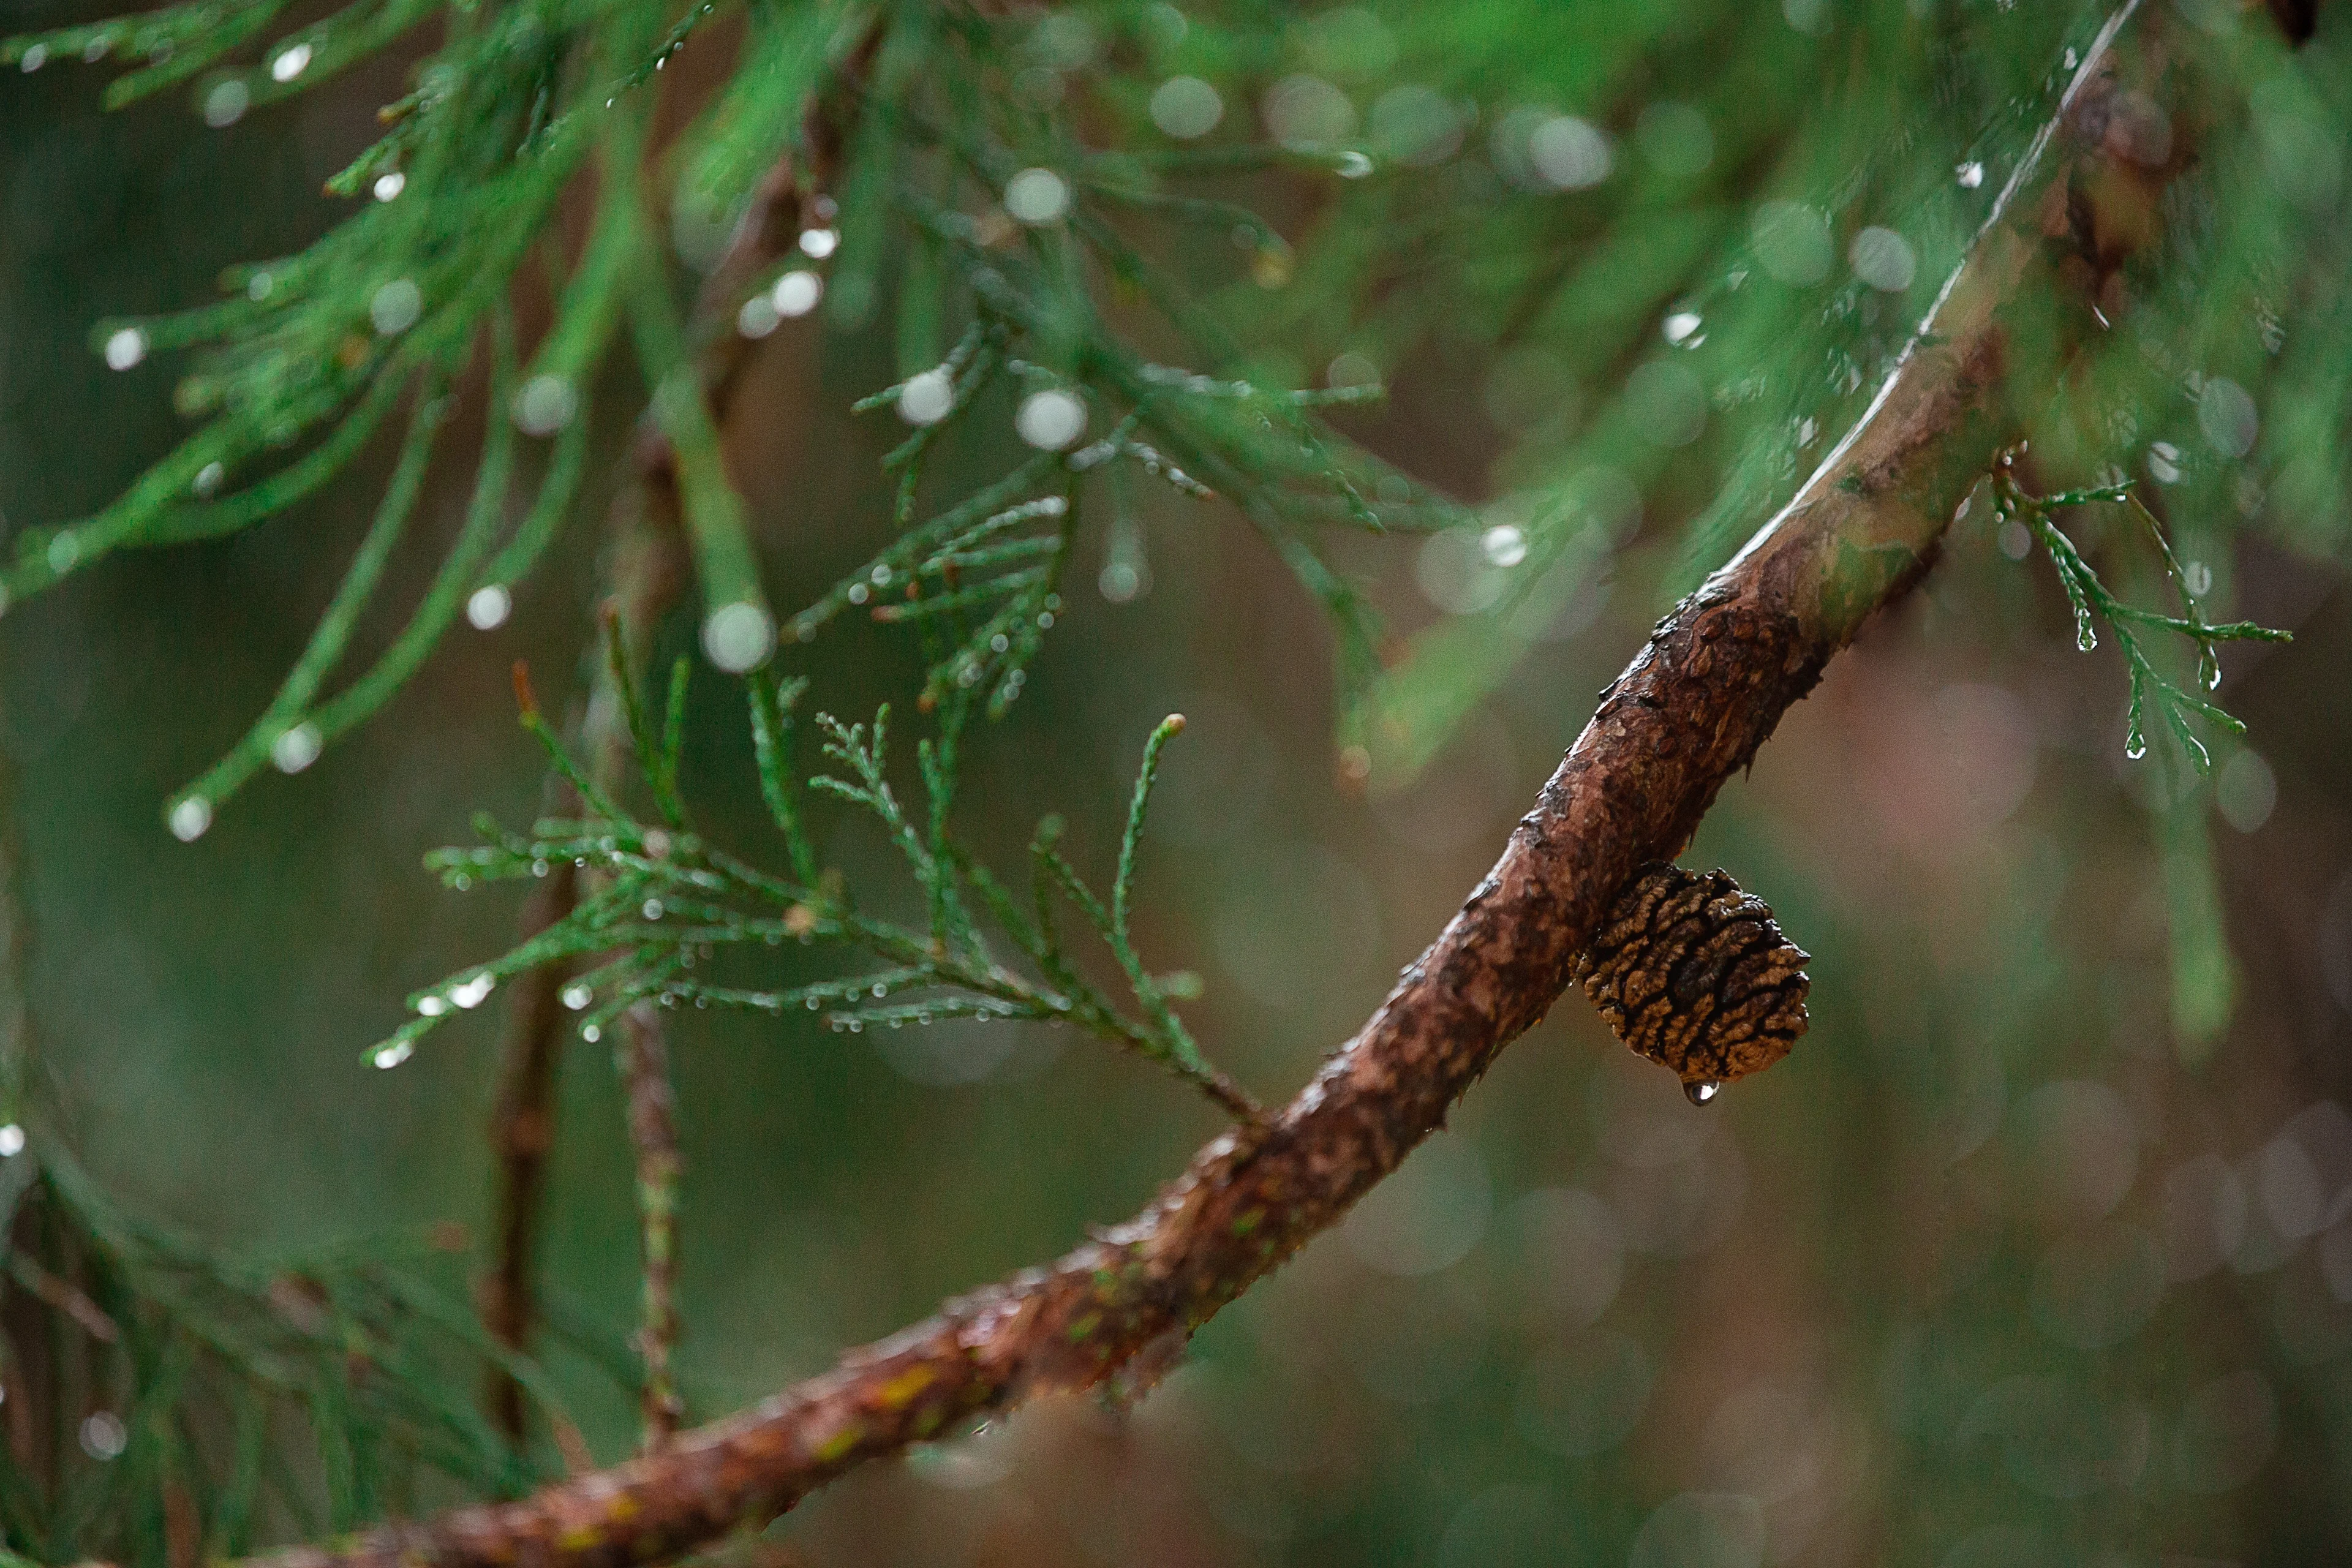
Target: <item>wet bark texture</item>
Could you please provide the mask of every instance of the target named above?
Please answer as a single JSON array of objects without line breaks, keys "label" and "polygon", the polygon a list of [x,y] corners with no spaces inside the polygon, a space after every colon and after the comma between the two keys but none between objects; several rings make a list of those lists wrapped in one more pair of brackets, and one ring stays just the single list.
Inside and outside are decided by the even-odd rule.
[{"label": "wet bark texture", "polygon": [[2112,19],[1921,332],[1858,426],[1738,558],[1657,624],[1519,823],[1499,861],[1368,1021],[1284,1110],[1214,1139],[1142,1214],[1059,1259],[945,1305],[939,1314],[739,1415],[679,1435],[667,1449],[527,1498],[375,1529],[333,1550],[300,1548],[276,1556],[277,1568],[485,1568],[516,1563],[581,1568],[654,1562],[777,1514],[844,1470],[1043,1394],[1097,1385],[1137,1358],[1155,1359],[1344,1213],[1433,1131],[1503,1047],[1549,1009],[1608,909],[1639,868],[1679,852],[1718,793],[1869,617],[1923,574],[1957,506],[2012,435],[2004,414],[1987,405],[2006,356],[1999,313],[2052,228],[2039,218],[2057,172],[2047,146],[2063,121],[2095,100],[2131,0]]}]

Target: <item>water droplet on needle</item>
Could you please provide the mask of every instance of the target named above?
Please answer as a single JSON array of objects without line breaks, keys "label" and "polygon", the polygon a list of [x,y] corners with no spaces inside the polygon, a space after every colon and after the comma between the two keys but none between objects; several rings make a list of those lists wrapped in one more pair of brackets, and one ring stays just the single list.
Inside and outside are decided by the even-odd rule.
[{"label": "water droplet on needle", "polygon": [[191,842],[203,836],[212,823],[213,812],[210,802],[201,796],[191,795],[183,799],[173,807],[169,815],[169,825],[173,836],[183,842]]}]

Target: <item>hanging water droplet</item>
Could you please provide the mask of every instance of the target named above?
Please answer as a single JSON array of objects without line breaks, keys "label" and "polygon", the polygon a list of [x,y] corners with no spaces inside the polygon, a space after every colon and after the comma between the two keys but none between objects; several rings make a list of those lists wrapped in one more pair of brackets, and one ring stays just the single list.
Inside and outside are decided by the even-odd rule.
[{"label": "hanging water droplet", "polygon": [[897,409],[904,422],[919,427],[936,424],[951,411],[954,400],[954,383],[945,368],[934,368],[912,377],[902,385],[897,403]]},{"label": "hanging water droplet", "polygon": [[595,1044],[601,1039],[602,1030],[597,1025],[592,1023],[583,1026],[581,1031],[581,1037],[585,1043]]},{"label": "hanging water droplet", "polygon": [[562,1004],[568,1010],[578,1011],[584,1010],[593,998],[593,990],[588,984],[576,982],[565,987],[562,994]]},{"label": "hanging water droplet", "polygon": [[1528,552],[1527,540],[1523,531],[1516,525],[1505,523],[1487,528],[1480,537],[1480,547],[1487,562],[1496,567],[1507,569],[1518,565],[1526,559]]},{"label": "hanging water droplet", "polygon": [[92,1414],[84,1420],[79,1428],[80,1446],[92,1458],[109,1463],[121,1456],[127,1447],[128,1432],[123,1421],[113,1413],[101,1410]]},{"label": "hanging water droplet", "polygon": [[640,910],[644,919],[649,921],[656,921],[662,919],[666,909],[658,898],[649,898],[644,901]]},{"label": "hanging water droplet", "polygon": [[775,331],[782,319],[771,297],[765,292],[751,295],[740,309],[737,320],[738,331],[745,338],[756,340],[765,338]]},{"label": "hanging water droplet", "polygon": [[374,199],[380,203],[388,203],[397,198],[405,188],[405,174],[398,170],[392,170],[377,177],[371,187]]},{"label": "hanging water droplet", "polygon": [[488,972],[482,972],[454,986],[450,993],[451,999],[459,1009],[469,1010],[478,1005],[489,994],[496,984],[495,977]]},{"label": "hanging water droplet", "polygon": [[372,1058],[373,1065],[377,1068],[388,1070],[397,1067],[409,1058],[413,1053],[413,1042],[403,1040],[383,1046],[375,1051]]},{"label": "hanging water droplet", "polygon": [[13,1158],[23,1151],[27,1141],[22,1126],[13,1121],[0,1127],[0,1159]]},{"label": "hanging water droplet", "polygon": [[282,773],[291,774],[300,773],[317,760],[322,748],[323,737],[316,723],[306,721],[283,730],[273,741],[270,750],[272,763]]},{"label": "hanging water droplet", "polygon": [[402,277],[388,280],[376,289],[371,298],[368,309],[370,320],[378,334],[386,337],[395,336],[414,326],[422,316],[425,301],[420,286],[412,279]]},{"label": "hanging water droplet", "polygon": [[143,331],[135,327],[125,327],[118,330],[109,336],[103,347],[103,358],[109,368],[119,372],[131,370],[143,361],[148,348],[148,339]]},{"label": "hanging water droplet", "polygon": [[436,1018],[447,1011],[447,1000],[440,994],[427,994],[418,998],[415,1005],[415,1010],[421,1016]]},{"label": "hanging water droplet", "polygon": [[1020,171],[1008,182],[1003,194],[1003,205],[1008,215],[1026,226],[1044,226],[1057,223],[1068,213],[1071,203],[1068,184],[1060,175],[1046,168],[1034,167]]},{"label": "hanging water droplet", "polygon": [[578,394],[569,378],[552,374],[540,374],[527,380],[515,395],[510,412],[517,426],[527,434],[541,437],[551,435],[567,426],[578,412]]},{"label": "hanging water droplet", "polygon": [[1057,451],[1068,448],[1084,434],[1087,421],[1087,409],[1079,397],[1066,389],[1049,388],[1030,394],[1020,405],[1015,416],[1015,430],[1022,440],[1034,448]]},{"label": "hanging water droplet", "polygon": [[2213,574],[2210,566],[2201,561],[2191,561],[2186,564],[2183,573],[2185,585],[2191,595],[2201,597],[2210,592],[2213,584]]},{"label": "hanging water droplet", "polygon": [[1688,1080],[1684,1083],[1684,1091],[1688,1101],[1696,1106],[1704,1106],[1712,1102],[1718,1095],[1723,1085],[1717,1080]]},{"label": "hanging water droplet", "polygon": [[192,842],[205,834],[214,818],[210,802],[201,795],[191,795],[183,799],[172,807],[168,819],[170,830],[181,842]]},{"label": "hanging water droplet", "polygon": [[770,293],[770,301],[779,317],[793,318],[806,315],[822,300],[823,280],[817,274],[805,270],[793,270],[785,273],[776,280]]},{"label": "hanging water droplet", "polygon": [[701,628],[702,647],[715,666],[730,674],[742,674],[764,663],[776,647],[776,623],[765,605],[748,600],[740,600],[718,606],[708,615]]},{"label": "hanging water droplet", "polygon": [[511,600],[509,590],[501,584],[490,584],[477,589],[468,598],[466,608],[467,622],[478,630],[491,630],[503,624],[510,613]]},{"label": "hanging water droplet", "polygon": [[272,59],[269,68],[273,80],[281,84],[290,82],[306,69],[313,58],[313,47],[308,42],[297,44],[284,50]]},{"label": "hanging water droplet", "polygon": [[225,129],[241,119],[250,105],[251,96],[249,85],[242,79],[231,77],[214,84],[203,96],[200,111],[206,124],[215,129]]},{"label": "hanging water droplet", "polygon": [[1959,164],[1955,171],[1958,184],[1964,188],[1974,189],[1982,185],[1985,174],[1984,166],[1980,162],[1971,161]]},{"label": "hanging water droplet", "polygon": [[2147,750],[2145,737],[2141,733],[2135,731],[2127,737],[2126,749],[2126,757],[2136,761],[2144,758]]}]

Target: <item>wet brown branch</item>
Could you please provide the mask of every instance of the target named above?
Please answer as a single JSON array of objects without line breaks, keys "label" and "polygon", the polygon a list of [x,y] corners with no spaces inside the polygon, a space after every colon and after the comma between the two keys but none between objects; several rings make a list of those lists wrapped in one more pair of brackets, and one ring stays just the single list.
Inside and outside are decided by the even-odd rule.
[{"label": "wet brown branch", "polygon": [[[2052,126],[2004,192],[1990,221],[1864,419],[1738,558],[1666,616],[1614,683],[1488,875],[1372,1016],[1286,1109],[1212,1141],[1142,1214],[1058,1260],[947,1304],[940,1313],[732,1418],[681,1435],[670,1448],[521,1500],[377,1529],[336,1552],[300,1548],[276,1558],[278,1568],[461,1568],[520,1563],[572,1568],[654,1562],[776,1514],[842,1471],[1045,1393],[1093,1386],[1140,1354],[1175,1343],[1330,1224],[1433,1131],[1503,1047],[1551,1006],[1608,903],[1640,865],[1680,850],[1717,794],[1867,619],[1926,572],[1954,509],[2011,433],[1994,396],[2007,349],[2000,314],[2042,244],[2035,200],[2048,182]],[[2062,105],[2061,119],[2084,104],[2133,0],[2112,20]]]}]

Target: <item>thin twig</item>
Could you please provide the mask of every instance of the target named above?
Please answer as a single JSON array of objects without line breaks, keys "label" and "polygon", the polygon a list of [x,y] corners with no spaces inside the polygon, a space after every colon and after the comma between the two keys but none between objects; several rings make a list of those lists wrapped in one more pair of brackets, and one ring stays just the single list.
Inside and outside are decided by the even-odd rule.
[{"label": "thin twig", "polygon": [[644,1366],[642,1452],[657,1453],[667,1446],[683,1416],[684,1403],[676,1387],[672,1362],[679,1328],[675,1299],[677,1248],[675,1215],[681,1162],[677,1152],[675,1095],[671,1081],[666,1039],[657,1007],[650,1001],[638,1001],[622,1015],[621,1063],[627,1098],[629,1131],[635,1154],[637,1201],[641,1216],[643,1285],[642,1327],[637,1340]]},{"label": "thin twig", "polygon": [[[552,1144],[554,1068],[560,1053],[563,1008],[560,997],[571,966],[558,961],[518,975],[510,987],[499,1055],[499,1085],[490,1137],[497,1163],[496,1262],[479,1288],[484,1328],[498,1342],[517,1352],[527,1352],[534,1315],[536,1237],[549,1152]],[[577,887],[575,868],[565,860],[553,865],[527,898],[519,922],[521,940],[529,941],[560,922],[574,907]],[[496,1426],[511,1439],[523,1436],[526,1400],[520,1384],[502,1366],[491,1365],[487,1373],[485,1403]],[[562,782],[551,779],[545,802],[551,815],[561,814]]]},{"label": "thin twig", "polygon": [[[520,1352],[527,1348],[535,1314],[533,1258],[547,1153],[554,1139],[553,1083],[566,1015],[559,998],[572,969],[555,962],[517,978],[512,989],[492,1139],[499,1158],[499,1258],[484,1289],[485,1322],[502,1343]],[[611,606],[634,666],[641,668],[656,626],[681,595],[690,569],[682,532],[675,454],[656,426],[646,420],[631,452],[631,479],[615,496],[609,520]],[[697,321],[731,322],[740,289],[788,252],[799,231],[802,195],[788,163],[779,163],[761,184],[759,198],[702,292]],[[631,775],[633,752],[626,727],[619,719],[599,636],[583,657],[600,700],[592,700],[579,727],[595,779],[608,793]],[[705,331],[701,365],[715,419],[725,424],[749,354],[748,342],[730,331]],[[579,889],[573,867],[554,866],[522,911],[522,935],[526,941],[562,920],[575,906]],[[523,1393],[505,1373],[492,1370],[489,1405],[503,1431],[520,1436]],[[561,816],[572,809],[571,793],[561,780],[551,779],[548,813]]]},{"label": "thin twig", "polygon": [[[500,1110],[493,1128],[494,1147],[500,1151],[499,1258],[485,1293],[485,1319],[502,1342],[519,1352],[526,1350],[535,1311],[532,1259],[546,1152],[553,1143],[553,1070],[560,1053],[564,1012],[556,1001],[572,971],[566,963],[550,963],[516,981],[502,1061]],[[880,40],[877,26],[835,72],[834,87],[810,105],[804,183],[789,154],[771,167],[698,297],[690,332],[711,417],[724,434],[754,345],[731,328],[744,292],[792,253],[803,224],[805,201],[833,184],[844,146],[843,114]],[[615,494],[608,526],[612,552],[607,604],[615,613],[631,667],[643,668],[655,627],[681,595],[690,569],[684,538],[677,454],[650,415],[642,421],[631,455],[632,479]],[[601,638],[592,637],[583,660],[608,701],[592,701],[580,727],[594,774],[608,795],[627,776],[631,742],[609,689]],[[569,913],[579,893],[569,867],[551,869],[543,906],[525,909],[525,941]],[[522,1395],[510,1378],[492,1372],[490,1405],[503,1430],[520,1436]]]},{"label": "thin twig", "polygon": [[5,1263],[8,1273],[37,1298],[73,1321],[91,1340],[106,1345],[117,1344],[121,1338],[121,1330],[112,1319],[76,1285],[42,1267],[26,1249],[11,1247]]},{"label": "thin twig", "polygon": [[[60,1458],[59,1329],[39,1291],[12,1292],[0,1284],[0,1418],[6,1429],[0,1447],[8,1462],[49,1496],[56,1483]],[[26,982],[31,935],[26,853],[16,770],[5,754],[0,754],[0,1124],[15,1129],[12,1143],[23,1138],[37,1070]],[[43,1224],[38,1204],[25,1200],[37,1195],[42,1147],[32,1142],[0,1163],[0,1253],[29,1263]]]}]

